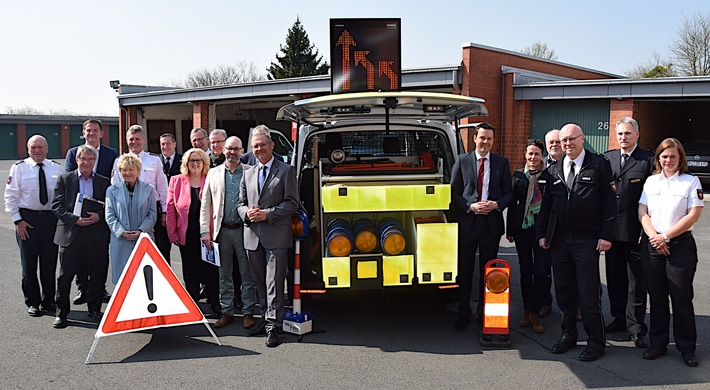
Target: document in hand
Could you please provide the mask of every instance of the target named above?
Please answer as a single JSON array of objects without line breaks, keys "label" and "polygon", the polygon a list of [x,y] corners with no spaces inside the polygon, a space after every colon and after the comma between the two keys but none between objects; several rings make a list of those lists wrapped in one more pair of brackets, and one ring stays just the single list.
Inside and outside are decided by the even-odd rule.
[{"label": "document in hand", "polygon": [[73,215],[80,217],[89,217],[88,212],[92,212],[99,213],[104,210],[104,202],[103,202],[91,197],[82,195],[81,193],[78,193],[75,202],[73,211]]},{"label": "document in hand", "polygon": [[216,266],[221,266],[219,247],[219,244],[215,242],[211,242],[212,249],[208,251],[203,242],[201,242],[201,259],[206,262],[212,264]]}]

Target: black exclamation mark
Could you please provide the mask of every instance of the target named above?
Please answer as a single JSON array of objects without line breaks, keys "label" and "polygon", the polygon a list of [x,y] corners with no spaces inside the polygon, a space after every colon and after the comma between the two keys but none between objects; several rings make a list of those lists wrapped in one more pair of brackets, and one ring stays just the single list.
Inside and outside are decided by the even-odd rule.
[{"label": "black exclamation mark", "polygon": [[[153,270],[150,265],[146,265],[143,269],[148,297],[152,301],[154,297],[153,288]],[[155,313],[157,310],[157,305],[151,302],[146,309],[151,313]]]}]

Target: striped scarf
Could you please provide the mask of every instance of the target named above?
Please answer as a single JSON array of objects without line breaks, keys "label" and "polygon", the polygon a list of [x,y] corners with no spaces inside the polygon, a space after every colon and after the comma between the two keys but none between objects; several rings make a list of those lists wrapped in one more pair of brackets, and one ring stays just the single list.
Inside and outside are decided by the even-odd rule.
[{"label": "striped scarf", "polygon": [[529,182],[527,191],[525,207],[525,212],[522,227],[524,229],[531,228],[535,223],[535,216],[539,213],[541,205],[542,197],[538,181],[538,175],[544,170],[544,166],[541,170],[530,170],[526,164],[524,171],[525,175]]}]

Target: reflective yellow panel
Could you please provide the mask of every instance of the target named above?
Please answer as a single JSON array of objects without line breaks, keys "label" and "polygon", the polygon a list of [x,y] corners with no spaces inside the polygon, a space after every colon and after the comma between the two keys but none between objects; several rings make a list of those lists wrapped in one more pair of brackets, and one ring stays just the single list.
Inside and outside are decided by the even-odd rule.
[{"label": "reflective yellow panel", "polygon": [[378,277],[378,272],[377,261],[361,261],[357,263],[357,279],[374,279]]}]

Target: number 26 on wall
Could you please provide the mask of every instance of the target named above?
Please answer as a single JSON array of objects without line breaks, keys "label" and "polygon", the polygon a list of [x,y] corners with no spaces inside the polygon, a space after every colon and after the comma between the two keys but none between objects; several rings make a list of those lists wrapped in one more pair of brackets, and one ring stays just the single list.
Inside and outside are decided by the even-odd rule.
[{"label": "number 26 on wall", "polygon": [[608,130],[609,128],[609,122],[607,121],[601,122],[603,121],[599,121],[598,124],[598,130]]}]

